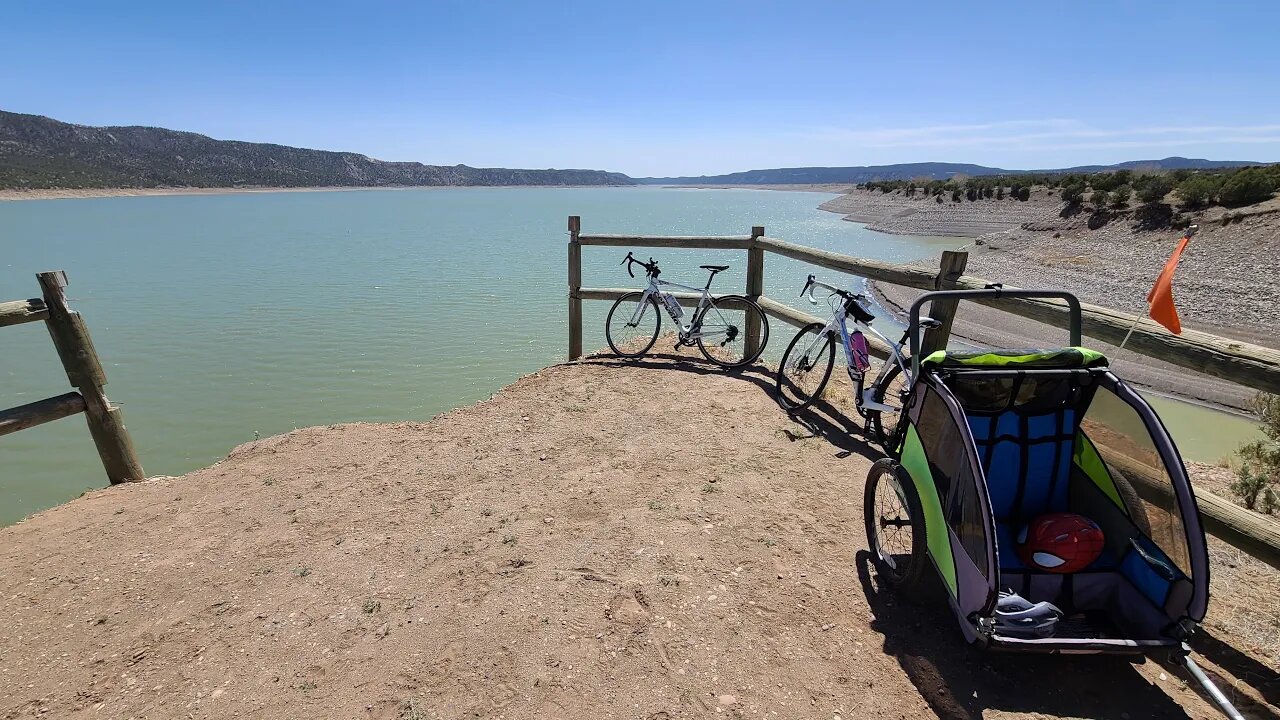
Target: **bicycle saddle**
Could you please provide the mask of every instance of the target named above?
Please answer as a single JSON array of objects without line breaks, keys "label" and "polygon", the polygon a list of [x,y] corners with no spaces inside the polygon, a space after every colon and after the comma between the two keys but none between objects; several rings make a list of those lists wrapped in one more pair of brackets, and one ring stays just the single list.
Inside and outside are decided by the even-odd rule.
[{"label": "bicycle saddle", "polygon": [[709,271],[714,274],[728,269],[728,266],[718,265],[702,265],[701,268]]}]

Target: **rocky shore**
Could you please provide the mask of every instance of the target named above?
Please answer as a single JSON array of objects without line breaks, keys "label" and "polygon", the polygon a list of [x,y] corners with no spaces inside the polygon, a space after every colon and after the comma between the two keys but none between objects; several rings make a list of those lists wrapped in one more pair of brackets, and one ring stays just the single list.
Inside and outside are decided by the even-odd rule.
[{"label": "rocky shore", "polygon": [[[938,203],[858,190],[823,204],[822,209],[846,213],[846,219],[867,223],[870,229],[906,234],[945,235],[974,238],[966,273],[1011,285],[1064,288],[1076,293],[1082,300],[1135,313],[1146,311],[1145,296],[1184,231],[1169,229],[1151,231],[1138,229],[1131,211],[1113,212],[1105,220],[1087,211],[1068,213],[1053,195],[1037,190],[1028,202],[987,200]],[[1270,323],[1280,309],[1280,201],[1276,199],[1228,213],[1217,207],[1189,218],[1201,227],[1179,266],[1173,292],[1185,326],[1275,347],[1278,333]]]},{"label": "rocky shore", "polygon": [[[822,204],[822,208],[888,233],[973,237],[966,273],[1012,286],[1067,289],[1083,301],[1140,314],[1146,311],[1145,297],[1183,231],[1138,229],[1131,211],[1112,212],[1104,219],[1088,211],[1064,213],[1062,201],[1040,189],[1028,201],[990,200],[939,203],[891,194],[858,190]],[[1174,286],[1174,294],[1184,326],[1275,348],[1280,340],[1272,323],[1280,307],[1280,199],[1229,212],[1218,207],[1190,217],[1201,228],[1182,260]],[[1238,410],[1247,406],[1253,390],[1189,372],[1154,359],[1092,342],[1125,366],[1126,376],[1143,387]],[[977,306],[963,309],[955,328],[957,338],[986,346],[1029,347],[1058,341],[1053,328],[989,308]],[[918,292],[890,285],[876,288],[889,309],[908,307]]]},{"label": "rocky shore", "polygon": [[1062,203],[1046,192],[1034,193],[1027,202],[1010,199],[953,202],[946,196],[941,204],[931,197],[922,196],[908,198],[896,192],[887,194],[876,191],[855,190],[821,204],[820,209],[844,215],[845,220],[866,224],[869,229],[894,234],[936,236],[974,237],[1031,223],[1049,220],[1059,212]]}]

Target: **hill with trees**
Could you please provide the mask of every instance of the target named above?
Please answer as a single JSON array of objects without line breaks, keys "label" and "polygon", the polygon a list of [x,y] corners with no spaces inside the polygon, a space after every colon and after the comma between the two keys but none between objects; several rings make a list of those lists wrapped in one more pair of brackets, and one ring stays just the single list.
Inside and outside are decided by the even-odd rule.
[{"label": "hill with trees", "polygon": [[[1047,189],[1051,194],[1057,192],[1064,204],[1063,214],[1091,213],[1093,224],[1100,225],[1121,214],[1131,215],[1139,228],[1184,227],[1191,222],[1189,214],[1216,206],[1235,209],[1267,201],[1280,192],[1280,164],[1256,166],[1134,170],[1127,168],[1097,172],[1062,171],[955,177],[944,180],[921,178],[902,180],[877,180],[859,184],[858,189],[921,199],[933,198],[936,203],[1010,199],[1025,201],[1030,198],[1032,186]],[[1223,216],[1228,222],[1240,216],[1229,213]]]},{"label": "hill with trees", "polygon": [[218,140],[200,134],[149,127],[94,127],[65,123],[47,117],[0,111],[0,189],[47,189],[197,187],[454,186],[575,185],[631,185],[635,182],[624,174],[590,170],[476,168],[463,165],[443,166],[377,160],[357,153],[314,150],[271,144]]}]

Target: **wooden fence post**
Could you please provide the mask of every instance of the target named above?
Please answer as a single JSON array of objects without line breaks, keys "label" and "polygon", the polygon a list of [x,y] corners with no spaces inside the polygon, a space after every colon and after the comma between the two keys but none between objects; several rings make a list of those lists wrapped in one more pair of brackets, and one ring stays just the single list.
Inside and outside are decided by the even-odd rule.
[{"label": "wooden fence post", "polygon": [[582,301],[580,295],[582,273],[581,269],[580,216],[569,216],[568,221],[569,240],[568,247],[568,279],[569,291],[568,298],[569,344],[568,359],[572,361],[582,357]]},{"label": "wooden fence post", "polygon": [[[940,326],[925,332],[921,345],[922,358],[935,351],[946,349],[958,304],[958,300],[932,300],[928,316],[941,322]],[[953,289],[956,282],[964,273],[967,263],[968,253],[964,251],[943,251],[940,262],[940,266],[934,290]]]},{"label": "wooden fence post", "polygon": [[68,283],[64,272],[38,272],[37,278],[41,286],[48,315],[46,324],[71,385],[79,389],[83,400],[88,426],[111,484],[145,480],[145,475],[125,426],[120,409],[111,405],[103,390],[106,378],[85,324],[79,314],[68,307],[63,289]]},{"label": "wooden fence post", "polygon": [[[751,244],[748,250],[748,254],[746,278],[746,295],[752,300],[758,302],[763,293],[764,267],[764,249],[757,244],[757,239],[765,235],[765,230],[763,226],[753,226],[751,236]],[[754,314],[749,314],[745,337],[745,354],[749,356],[758,352],[760,346],[761,326],[758,317]]]}]

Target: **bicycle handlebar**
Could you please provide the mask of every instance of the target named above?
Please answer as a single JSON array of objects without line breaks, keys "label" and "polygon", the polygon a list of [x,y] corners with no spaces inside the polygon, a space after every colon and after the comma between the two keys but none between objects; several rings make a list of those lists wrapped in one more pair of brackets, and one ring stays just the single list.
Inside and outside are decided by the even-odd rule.
[{"label": "bicycle handlebar", "polygon": [[632,252],[629,252],[620,265],[625,265],[630,276],[634,278],[635,276],[632,268],[632,264],[638,264],[645,268],[647,274],[655,276],[659,275],[659,270],[656,261],[651,257],[648,263],[635,258]]},{"label": "bicycle handlebar", "polygon": [[818,280],[813,274],[810,274],[801,295],[803,299],[807,292],[810,303],[817,304],[817,300],[813,297],[813,291],[814,287],[821,287],[830,291],[848,301],[854,301],[862,303],[867,301],[866,295],[851,293],[842,289]]}]

